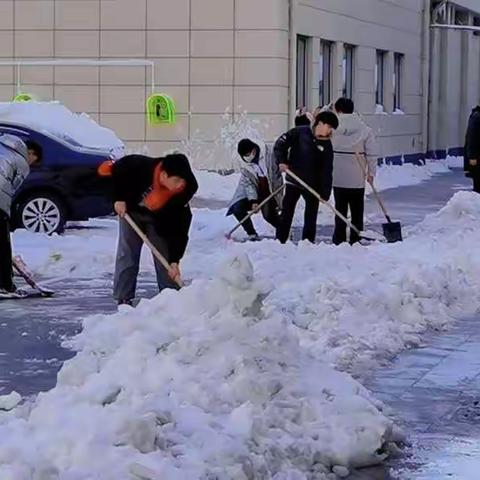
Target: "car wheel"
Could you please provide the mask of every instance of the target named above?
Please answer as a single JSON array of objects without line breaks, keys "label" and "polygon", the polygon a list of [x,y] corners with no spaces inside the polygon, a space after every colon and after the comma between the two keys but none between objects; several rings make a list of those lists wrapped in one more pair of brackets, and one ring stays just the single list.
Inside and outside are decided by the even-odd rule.
[{"label": "car wheel", "polygon": [[62,233],[65,227],[66,220],[65,207],[61,199],[54,195],[46,193],[39,193],[29,197],[20,203],[18,210],[18,222],[21,227],[29,231],[36,233],[44,233],[50,235],[54,233]]}]

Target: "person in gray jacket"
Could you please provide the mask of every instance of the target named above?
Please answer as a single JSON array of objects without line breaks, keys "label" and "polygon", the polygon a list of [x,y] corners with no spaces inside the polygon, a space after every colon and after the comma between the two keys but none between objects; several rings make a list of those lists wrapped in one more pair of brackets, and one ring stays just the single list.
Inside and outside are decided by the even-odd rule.
[{"label": "person in gray jacket", "polygon": [[[274,157],[272,149],[266,145],[259,145],[249,139],[243,139],[239,142],[237,150],[241,159],[240,180],[228,209],[227,215],[234,215],[239,222],[247,216],[248,212],[257,208],[260,203],[283,184],[283,178]],[[271,201],[266,203],[262,209],[262,214],[265,220],[277,229],[279,219],[279,211],[282,205],[283,193],[279,193]],[[251,219],[247,219],[242,225],[250,240],[257,241],[259,237]]]},{"label": "person in gray jacket", "polygon": [[37,150],[33,148],[28,148],[26,144],[19,138],[8,134],[4,134],[0,136],[0,293],[10,293],[15,292],[16,288],[13,282],[12,251],[10,237],[10,220],[12,199],[16,191],[22,184],[29,173],[30,167],[35,161],[39,160],[39,156]]},{"label": "person in gray jacket", "polygon": [[[350,211],[352,224],[361,232],[364,227],[364,214],[365,182],[372,184],[376,174],[378,151],[375,136],[372,129],[366,125],[360,116],[354,113],[354,102],[347,98],[340,98],[335,104],[335,110],[339,118],[339,126],[332,136],[332,142],[334,151],[333,174],[333,181],[335,204],[336,209],[346,217]],[[340,218],[336,217],[333,244],[338,245],[347,241],[347,226]],[[356,232],[350,230],[350,245],[358,242],[359,238]]]}]

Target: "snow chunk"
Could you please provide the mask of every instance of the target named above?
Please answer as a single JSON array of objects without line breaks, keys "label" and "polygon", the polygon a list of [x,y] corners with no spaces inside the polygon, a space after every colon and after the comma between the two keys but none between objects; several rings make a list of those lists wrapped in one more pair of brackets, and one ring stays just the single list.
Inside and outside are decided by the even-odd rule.
[{"label": "snow chunk", "polygon": [[13,410],[22,400],[22,396],[15,391],[12,391],[10,394],[6,395],[0,396],[0,410],[7,411]]}]

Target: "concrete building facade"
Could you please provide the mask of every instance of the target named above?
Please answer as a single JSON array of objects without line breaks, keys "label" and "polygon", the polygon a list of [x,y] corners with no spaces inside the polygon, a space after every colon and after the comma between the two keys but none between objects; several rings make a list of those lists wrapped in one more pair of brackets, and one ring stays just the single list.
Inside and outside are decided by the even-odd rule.
[{"label": "concrete building facade", "polygon": [[353,97],[358,110],[377,133],[381,147],[380,156],[392,162],[421,160],[426,154],[439,156],[462,145],[465,125],[470,107],[480,101],[480,38],[475,32],[429,27],[434,22],[479,26],[480,7],[477,0],[457,0],[453,2],[419,0],[1,0],[0,5],[0,61],[39,60],[124,60],[147,59],[155,64],[155,91],[170,95],[176,103],[177,119],[174,125],[152,126],[146,121],[145,101],[150,93],[150,73],[147,66],[22,66],[20,72],[12,66],[0,66],[0,101],[11,101],[18,87],[42,100],[59,100],[74,111],[86,112],[103,125],[112,128],[131,148],[146,146],[152,154],[159,154],[193,139],[208,146],[217,140],[222,126],[247,112],[267,141],[271,141],[292,125],[295,109],[302,104],[312,109],[345,94]]}]

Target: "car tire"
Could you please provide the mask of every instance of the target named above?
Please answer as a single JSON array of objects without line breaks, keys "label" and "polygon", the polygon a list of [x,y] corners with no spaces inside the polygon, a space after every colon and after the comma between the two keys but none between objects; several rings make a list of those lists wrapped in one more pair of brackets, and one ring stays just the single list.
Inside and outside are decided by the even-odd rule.
[{"label": "car tire", "polygon": [[43,233],[49,235],[56,233],[61,233],[65,230],[66,218],[66,208],[63,200],[58,196],[54,194],[43,192],[36,192],[22,199],[18,205],[16,224],[21,228],[34,233]]}]

